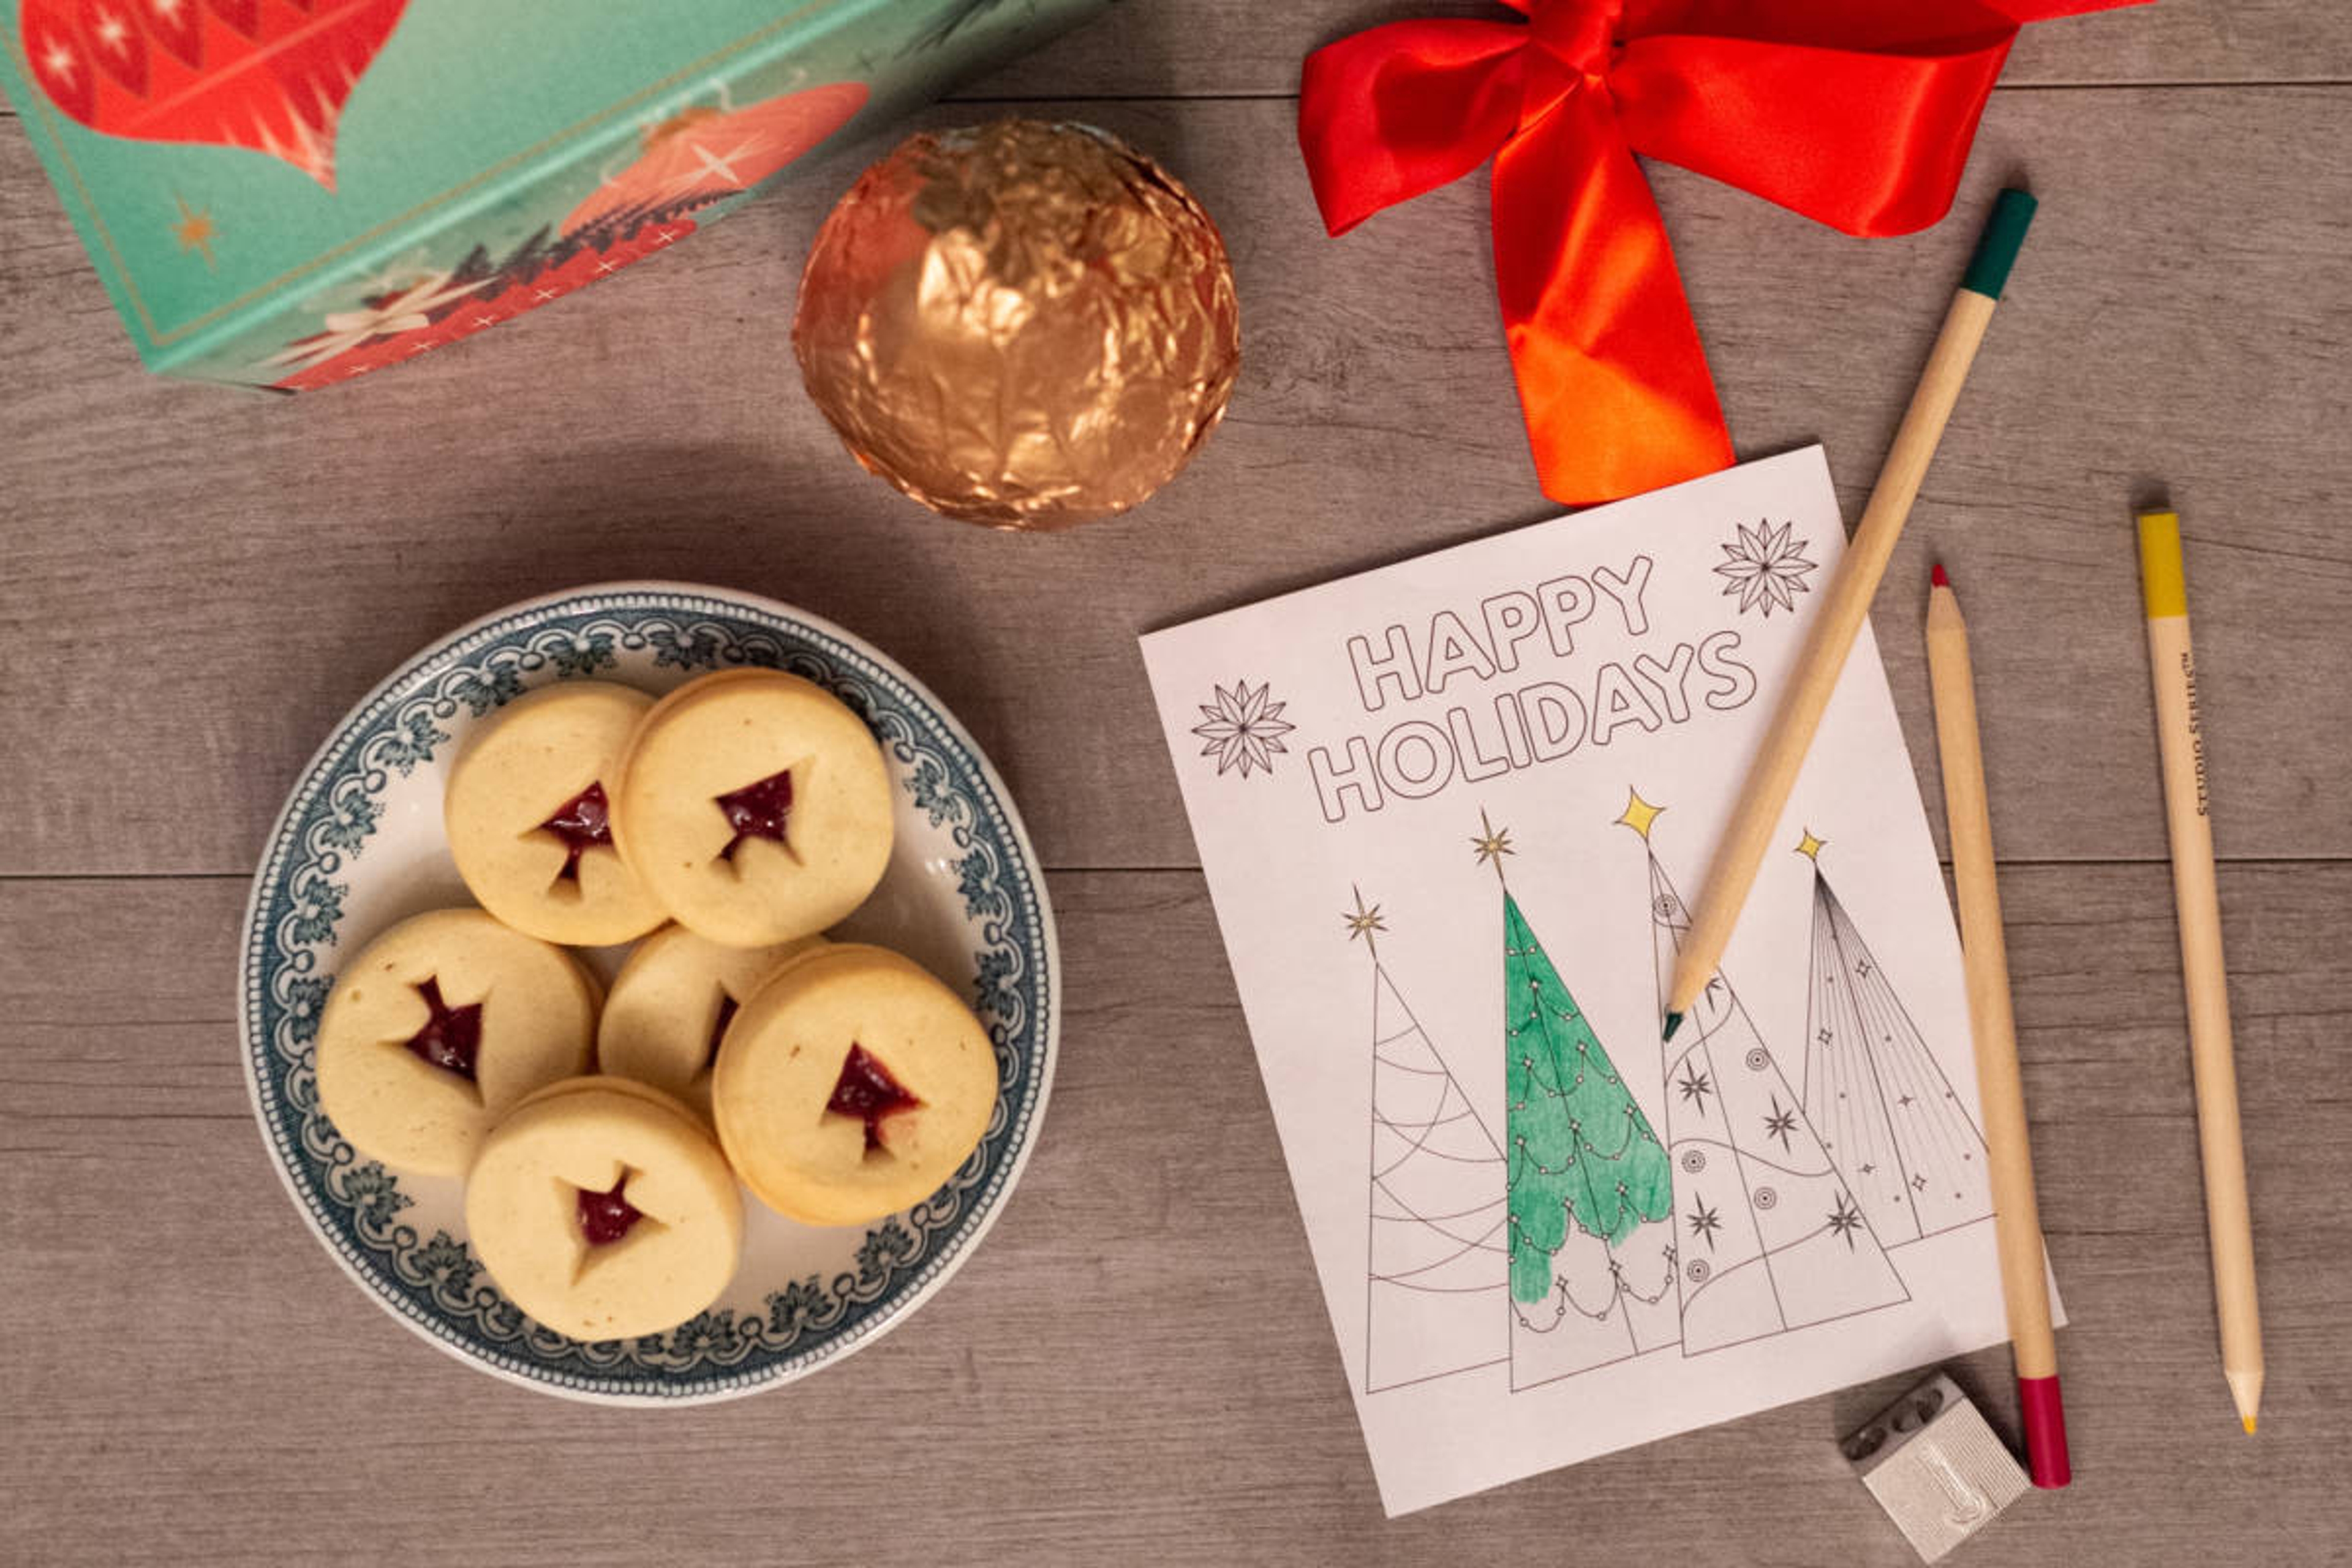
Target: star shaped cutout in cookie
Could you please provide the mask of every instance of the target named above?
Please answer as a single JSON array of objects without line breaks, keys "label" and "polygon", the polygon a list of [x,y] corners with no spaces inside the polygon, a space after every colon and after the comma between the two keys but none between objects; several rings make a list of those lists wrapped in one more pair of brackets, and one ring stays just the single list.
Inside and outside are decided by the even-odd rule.
[{"label": "star shaped cutout in cookie", "polygon": [[738,848],[748,839],[757,837],[770,838],[789,849],[788,823],[794,798],[791,771],[786,768],[715,799],[715,803],[734,832],[718,858],[731,862]]},{"label": "star shaped cutout in cookie", "polygon": [[404,1044],[406,1048],[432,1066],[474,1082],[481,1035],[481,1003],[476,1002],[452,1008],[446,1005],[436,976],[430,976],[415,987],[429,1009],[428,1022]]},{"label": "star shaped cutout in cookie", "polygon": [[594,1192],[585,1188],[577,1189],[576,1209],[581,1233],[591,1248],[618,1242],[644,1215],[623,1194],[628,1183],[637,1173],[625,1168],[619,1179],[608,1192]]}]

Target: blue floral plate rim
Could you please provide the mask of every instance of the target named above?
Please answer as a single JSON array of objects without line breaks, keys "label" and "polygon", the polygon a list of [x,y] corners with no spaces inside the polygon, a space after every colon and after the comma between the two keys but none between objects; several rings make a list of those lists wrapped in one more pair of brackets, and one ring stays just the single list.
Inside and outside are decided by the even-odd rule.
[{"label": "blue floral plate rim", "polygon": [[[571,587],[508,605],[433,640],[380,680],[341,718],[299,773],[270,829],[242,918],[237,1007],[241,1065],[267,1152],[307,1227],[370,1300],[441,1352],[511,1384],[599,1405],[677,1405],[736,1398],[793,1381],[877,1340],[935,1295],[990,1231],[1034,1151],[1059,1049],[1060,976],[1055,925],[1043,868],[1001,774],[951,712],[917,679],[868,642],[827,619],[760,595],[698,584],[643,579]],[[334,947],[343,892],[327,879],[353,863],[381,819],[388,763],[404,776],[453,736],[436,726],[467,706],[476,720],[522,689],[522,674],[555,667],[556,679],[612,666],[614,629],[682,670],[748,664],[793,667],[828,680],[876,726],[915,805],[970,852],[957,862],[966,921],[986,934],[975,982],[1004,1073],[996,1115],[970,1163],[931,1199],[875,1228],[829,1289],[817,1273],[767,1296],[768,1313],[709,1312],[667,1335],[591,1347],[530,1324],[498,1296],[461,1241],[442,1231],[427,1241],[394,1217],[409,1202],[382,1166],[360,1162],[317,1110],[305,1063],[325,982],[315,977],[320,944]],[[592,637],[551,654],[550,627],[599,615]],[[289,887],[306,872],[321,904],[290,920]]]}]

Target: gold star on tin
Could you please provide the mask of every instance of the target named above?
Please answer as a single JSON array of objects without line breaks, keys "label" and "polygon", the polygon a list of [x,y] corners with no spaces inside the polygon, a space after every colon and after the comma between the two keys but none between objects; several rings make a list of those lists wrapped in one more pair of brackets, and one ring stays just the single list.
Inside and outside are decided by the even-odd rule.
[{"label": "gold star on tin", "polygon": [[1826,844],[1827,840],[1815,837],[1807,826],[1795,851],[1817,861],[1819,852]]},{"label": "gold star on tin", "polygon": [[1629,789],[1629,803],[1623,814],[1616,820],[1617,824],[1629,826],[1647,842],[1654,821],[1665,808],[1649,804],[1634,791]]},{"label": "gold star on tin", "polygon": [[209,270],[215,266],[211,244],[219,233],[208,209],[192,209],[185,201],[175,194],[173,198],[180,214],[179,219],[167,226],[184,251],[194,250],[202,254]]}]

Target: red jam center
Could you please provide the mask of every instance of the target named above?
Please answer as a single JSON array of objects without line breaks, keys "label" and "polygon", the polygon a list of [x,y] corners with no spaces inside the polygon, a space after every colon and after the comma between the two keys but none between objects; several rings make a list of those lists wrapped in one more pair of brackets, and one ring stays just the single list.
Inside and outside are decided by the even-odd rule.
[{"label": "red jam center", "polygon": [[793,803],[793,788],[790,770],[784,770],[717,798],[715,802],[735,833],[719,857],[730,862],[737,848],[748,838],[762,837],[786,844],[788,821]]},{"label": "red jam center", "polygon": [[641,1211],[621,1195],[631,1173],[626,1172],[610,1191],[597,1194],[582,1188],[578,1193],[577,1208],[579,1224],[584,1238],[591,1247],[604,1246],[620,1240],[641,1216]]},{"label": "red jam center", "polygon": [[882,1146],[877,1128],[885,1116],[919,1106],[920,1102],[898,1085],[881,1063],[864,1050],[861,1045],[852,1044],[826,1108],[828,1111],[857,1118],[865,1123],[865,1147],[868,1152]]},{"label": "red jam center", "polygon": [[479,1048],[481,1004],[476,1003],[450,1009],[443,1000],[436,977],[430,977],[415,987],[430,1011],[426,1025],[405,1043],[407,1048],[429,1064],[470,1080],[476,1079],[476,1065]]},{"label": "red jam center", "polygon": [[565,804],[539,828],[553,834],[564,844],[567,853],[566,862],[558,875],[558,880],[578,880],[580,860],[590,847],[612,845],[607,798],[599,781]]},{"label": "red jam center", "polygon": [[722,990],[721,995],[706,1052],[706,1066],[714,1062],[727,1029],[740,1007],[735,998]]}]

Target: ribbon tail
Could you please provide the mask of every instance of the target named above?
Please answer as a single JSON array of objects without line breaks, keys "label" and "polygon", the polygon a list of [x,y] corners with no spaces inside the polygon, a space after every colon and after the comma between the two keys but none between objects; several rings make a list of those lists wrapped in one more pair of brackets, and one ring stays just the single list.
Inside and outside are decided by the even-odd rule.
[{"label": "ribbon tail", "polygon": [[1574,90],[1498,153],[1492,180],[1493,239],[1498,294],[1524,414],[1542,488],[1549,498],[1571,506],[1612,500],[1717,471],[1733,462],[1731,444],[1658,210],[1645,178],[1620,132],[1606,94],[1587,86]]}]

